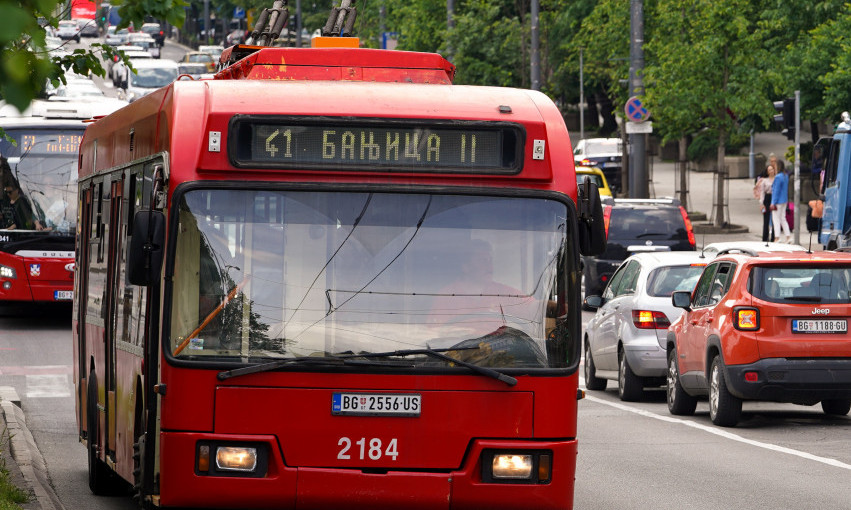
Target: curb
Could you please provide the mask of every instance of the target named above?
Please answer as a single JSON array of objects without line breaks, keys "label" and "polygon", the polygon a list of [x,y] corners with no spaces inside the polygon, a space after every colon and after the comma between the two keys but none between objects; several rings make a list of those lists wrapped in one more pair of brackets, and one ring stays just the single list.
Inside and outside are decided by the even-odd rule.
[{"label": "curb", "polygon": [[55,493],[50,485],[45,462],[26,423],[20,399],[13,387],[4,386],[0,388],[0,432],[7,441],[9,451],[3,450],[3,459],[12,477],[13,482],[19,485],[23,482],[22,490],[27,490],[33,497],[28,503],[21,505],[23,509],[42,510],[65,510]]}]

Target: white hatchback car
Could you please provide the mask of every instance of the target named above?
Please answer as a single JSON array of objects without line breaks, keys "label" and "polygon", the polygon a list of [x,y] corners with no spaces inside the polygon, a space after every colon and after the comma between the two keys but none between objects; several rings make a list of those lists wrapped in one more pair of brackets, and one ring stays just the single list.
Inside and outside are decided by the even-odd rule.
[{"label": "white hatchback car", "polygon": [[807,252],[806,248],[800,245],[775,242],[751,241],[729,241],[727,242],[721,242],[711,243],[703,247],[702,252],[709,258],[713,258],[717,256],[722,252],[726,253],[731,251],[746,252],[776,252],[780,251]]},{"label": "white hatchback car", "polygon": [[58,28],[56,35],[63,40],[75,40],[76,42],[80,42],[80,30],[76,21],[72,20],[63,20],[58,22]]},{"label": "white hatchback car", "polygon": [[136,72],[129,73],[128,81],[125,81],[126,87],[122,95],[127,101],[132,102],[155,90],[168,85],[177,79],[178,75],[178,63],[167,59],[146,59],[132,62]]},{"label": "white hatchback car", "polygon": [[621,190],[621,174],[623,155],[623,144],[620,138],[593,138],[580,140],[574,148],[574,161],[576,166],[587,166],[600,168],[604,174],[612,191],[616,192]]},{"label": "white hatchback car", "polygon": [[664,386],[667,367],[666,341],[668,326],[682,315],[683,310],[673,306],[671,296],[674,291],[693,290],[709,258],[692,251],[638,253],[626,259],[610,279],[602,295],[585,297],[585,306],[596,310],[596,314],[586,325],[584,337],[584,374],[586,387],[590,390],[605,390],[608,380],[617,380],[619,397],[626,401],[641,400],[645,386]]}]

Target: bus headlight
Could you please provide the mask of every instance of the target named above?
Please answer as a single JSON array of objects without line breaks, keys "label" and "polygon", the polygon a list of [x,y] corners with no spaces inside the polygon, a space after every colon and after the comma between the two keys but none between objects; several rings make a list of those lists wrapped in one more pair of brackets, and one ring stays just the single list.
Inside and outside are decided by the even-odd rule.
[{"label": "bus headlight", "polygon": [[0,277],[12,279],[16,279],[16,273],[14,269],[10,267],[2,265],[0,265]]},{"label": "bus headlight", "polygon": [[263,478],[267,475],[269,467],[270,450],[267,444],[260,442],[238,442],[214,440],[201,440],[196,445],[196,452],[195,473],[199,476],[209,476]]},{"label": "bus headlight", "polygon": [[487,449],[482,452],[482,480],[487,483],[549,484],[552,478],[552,450],[503,450]]},{"label": "bus headlight", "polygon": [[497,454],[493,456],[492,467],[492,474],[495,479],[530,479],[533,467],[532,459],[532,455],[504,454]]},{"label": "bus headlight", "polygon": [[219,446],[216,451],[216,465],[217,469],[225,471],[253,472],[256,468],[257,464],[257,449],[252,447]]}]

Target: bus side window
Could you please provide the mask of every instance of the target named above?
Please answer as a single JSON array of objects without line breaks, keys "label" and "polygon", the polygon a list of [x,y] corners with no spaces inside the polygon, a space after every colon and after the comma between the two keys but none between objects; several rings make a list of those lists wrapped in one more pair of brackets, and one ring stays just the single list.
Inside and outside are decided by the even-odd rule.
[{"label": "bus side window", "polygon": [[838,174],[839,154],[840,142],[835,140],[830,140],[827,150],[827,155],[824,164],[824,170],[825,174],[821,191],[823,194],[825,190],[836,185]]}]

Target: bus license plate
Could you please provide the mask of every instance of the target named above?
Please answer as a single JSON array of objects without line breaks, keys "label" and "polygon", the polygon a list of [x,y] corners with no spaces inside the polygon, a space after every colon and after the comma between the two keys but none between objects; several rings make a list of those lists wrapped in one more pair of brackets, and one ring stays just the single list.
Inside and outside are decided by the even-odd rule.
[{"label": "bus license plate", "polygon": [[805,319],[807,320],[800,319],[796,320],[792,320],[792,332],[797,333],[847,333],[847,321],[844,319],[837,319],[833,320],[827,319]]},{"label": "bus license plate", "polygon": [[73,298],[73,291],[62,291],[56,290],[58,291],[54,291],[54,299],[58,301],[59,300],[72,300]]},{"label": "bus license plate", "polygon": [[416,417],[420,416],[421,404],[421,394],[388,394],[366,393],[332,393],[332,415],[366,416],[393,416]]}]

